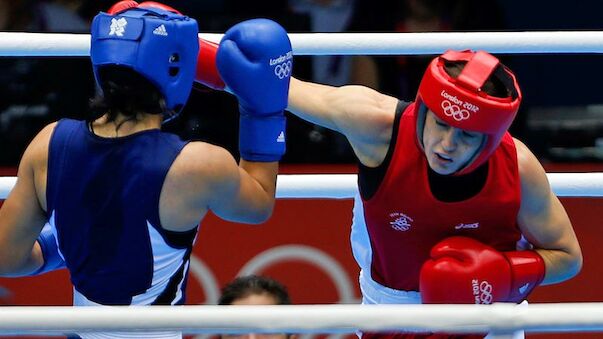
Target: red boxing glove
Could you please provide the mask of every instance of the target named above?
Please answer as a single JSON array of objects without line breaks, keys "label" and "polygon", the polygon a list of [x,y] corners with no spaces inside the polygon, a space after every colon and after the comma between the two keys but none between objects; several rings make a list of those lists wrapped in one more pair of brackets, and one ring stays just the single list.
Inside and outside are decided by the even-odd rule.
[{"label": "red boxing glove", "polygon": [[431,251],[431,258],[423,264],[420,274],[420,289],[423,303],[439,304],[443,303],[462,304],[490,304],[494,302],[521,302],[544,279],[545,271],[545,265],[541,256],[534,251],[522,251],[500,252],[471,238],[457,236],[445,239],[434,246]]},{"label": "red boxing glove", "polygon": [[111,8],[106,12],[109,14],[114,15],[128,9],[137,7],[146,8],[156,8],[168,11],[179,14],[183,14],[177,10],[167,5],[158,2],[152,1],[146,1],[139,4],[135,1],[131,0],[123,0],[118,2],[111,6]]},{"label": "red boxing glove", "polygon": [[[218,72],[216,65],[216,55],[219,44],[199,38],[199,49],[195,79],[196,81],[213,89],[222,90],[225,88],[225,84]],[[176,13],[181,14],[179,11],[167,5],[153,1],[146,1],[139,4],[135,1],[129,0],[124,0],[116,3],[106,12],[113,15],[128,9],[136,7],[147,8],[157,8]]]},{"label": "red boxing glove", "polygon": [[156,8],[164,10],[182,15],[182,13],[175,9],[170,6],[158,2],[152,1],[146,1],[139,4],[138,7],[145,8]]},{"label": "red boxing glove", "polygon": [[216,55],[219,44],[199,38],[199,52],[198,54],[195,81],[216,90],[222,90],[225,88],[225,84],[218,71],[216,64]]},{"label": "red boxing glove", "polygon": [[118,2],[111,6],[111,8],[106,12],[109,14],[114,15],[130,8],[138,7],[140,5],[135,1],[128,0],[124,0]]}]

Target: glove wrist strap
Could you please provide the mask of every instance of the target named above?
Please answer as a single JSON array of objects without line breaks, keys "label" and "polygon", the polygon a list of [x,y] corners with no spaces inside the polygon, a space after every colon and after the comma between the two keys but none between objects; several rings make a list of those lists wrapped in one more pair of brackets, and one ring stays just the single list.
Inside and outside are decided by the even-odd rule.
[{"label": "glove wrist strap", "polygon": [[285,117],[282,113],[270,115],[263,115],[261,116],[249,114],[241,107],[239,131],[239,149],[242,158],[249,161],[262,162],[270,162],[279,161],[285,152],[285,133],[286,121]]},{"label": "glove wrist strap", "polygon": [[513,251],[504,253],[511,266],[512,276],[512,283],[510,293],[510,301],[516,302],[520,302],[526,298],[534,288],[540,284],[543,280],[545,275],[545,263],[541,256],[535,251]]}]

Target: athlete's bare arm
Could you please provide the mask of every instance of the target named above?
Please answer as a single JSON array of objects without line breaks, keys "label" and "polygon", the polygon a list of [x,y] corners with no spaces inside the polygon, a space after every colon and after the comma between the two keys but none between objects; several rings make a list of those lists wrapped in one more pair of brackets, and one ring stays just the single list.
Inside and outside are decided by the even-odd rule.
[{"label": "athlete's bare arm", "polygon": [[274,204],[274,196],[278,163],[274,162],[264,163],[248,162],[242,159],[239,165],[230,153],[223,148],[202,142],[191,142],[182,151],[170,169],[163,187],[160,200],[160,216],[163,227],[170,230],[183,231],[195,227],[209,209],[221,218],[231,221],[249,223],[260,223],[266,220],[271,214]]},{"label": "athlete's bare arm", "polygon": [[397,99],[380,93],[367,87],[353,85],[336,87],[307,82],[291,78],[289,93],[288,110],[303,119],[339,132],[346,136],[360,161],[365,165],[371,167],[376,167],[383,161],[390,143]]},{"label": "athlete's bare arm", "polygon": [[521,205],[518,217],[518,222],[522,232],[543,258],[546,266],[546,273],[543,284],[551,284],[566,280],[574,276],[580,271],[582,264],[582,256],[580,247],[568,216],[564,208],[552,191],[544,170],[532,152],[520,141],[515,140],[517,150],[521,183]]},{"label": "athlete's bare arm", "polygon": [[28,275],[41,267],[44,262],[40,247],[36,240],[47,220],[46,209],[46,177],[49,139],[56,124],[54,123],[47,126],[35,137],[26,150],[21,160],[18,171],[18,179],[10,194],[0,209],[0,275],[9,276],[17,276]]}]

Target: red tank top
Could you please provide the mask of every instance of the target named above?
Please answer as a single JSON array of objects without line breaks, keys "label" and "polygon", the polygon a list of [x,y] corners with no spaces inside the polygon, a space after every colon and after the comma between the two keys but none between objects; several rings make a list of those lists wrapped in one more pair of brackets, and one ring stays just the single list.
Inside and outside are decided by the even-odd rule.
[{"label": "red tank top", "polygon": [[488,175],[484,186],[479,193],[464,201],[452,202],[443,202],[436,199],[431,192],[428,180],[428,164],[423,152],[416,143],[416,132],[413,103],[405,111],[400,120],[397,138],[391,145],[394,149],[388,169],[376,193],[368,200],[363,200],[364,216],[372,248],[371,276],[377,282],[388,287],[401,290],[419,290],[419,273],[423,262],[428,259],[430,250],[436,243],[450,236],[461,235],[476,239],[501,251],[516,250],[515,246],[521,235],[516,222],[520,204],[520,182],[515,144],[509,133],[505,135],[500,145],[488,161]]}]

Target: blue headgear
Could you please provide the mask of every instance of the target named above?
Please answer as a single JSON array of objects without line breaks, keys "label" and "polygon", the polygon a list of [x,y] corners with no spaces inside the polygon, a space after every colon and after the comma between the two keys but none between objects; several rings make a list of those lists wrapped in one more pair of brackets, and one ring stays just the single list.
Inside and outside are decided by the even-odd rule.
[{"label": "blue headgear", "polygon": [[126,66],[141,74],[157,87],[164,96],[168,110],[166,120],[171,119],[181,111],[186,102],[191,91],[195,72],[198,49],[198,29],[197,22],[191,18],[159,8],[146,8],[134,7],[113,15],[102,12],[96,15],[92,23],[91,34],[91,59],[96,80],[100,84],[99,73],[99,67],[110,65]]}]

